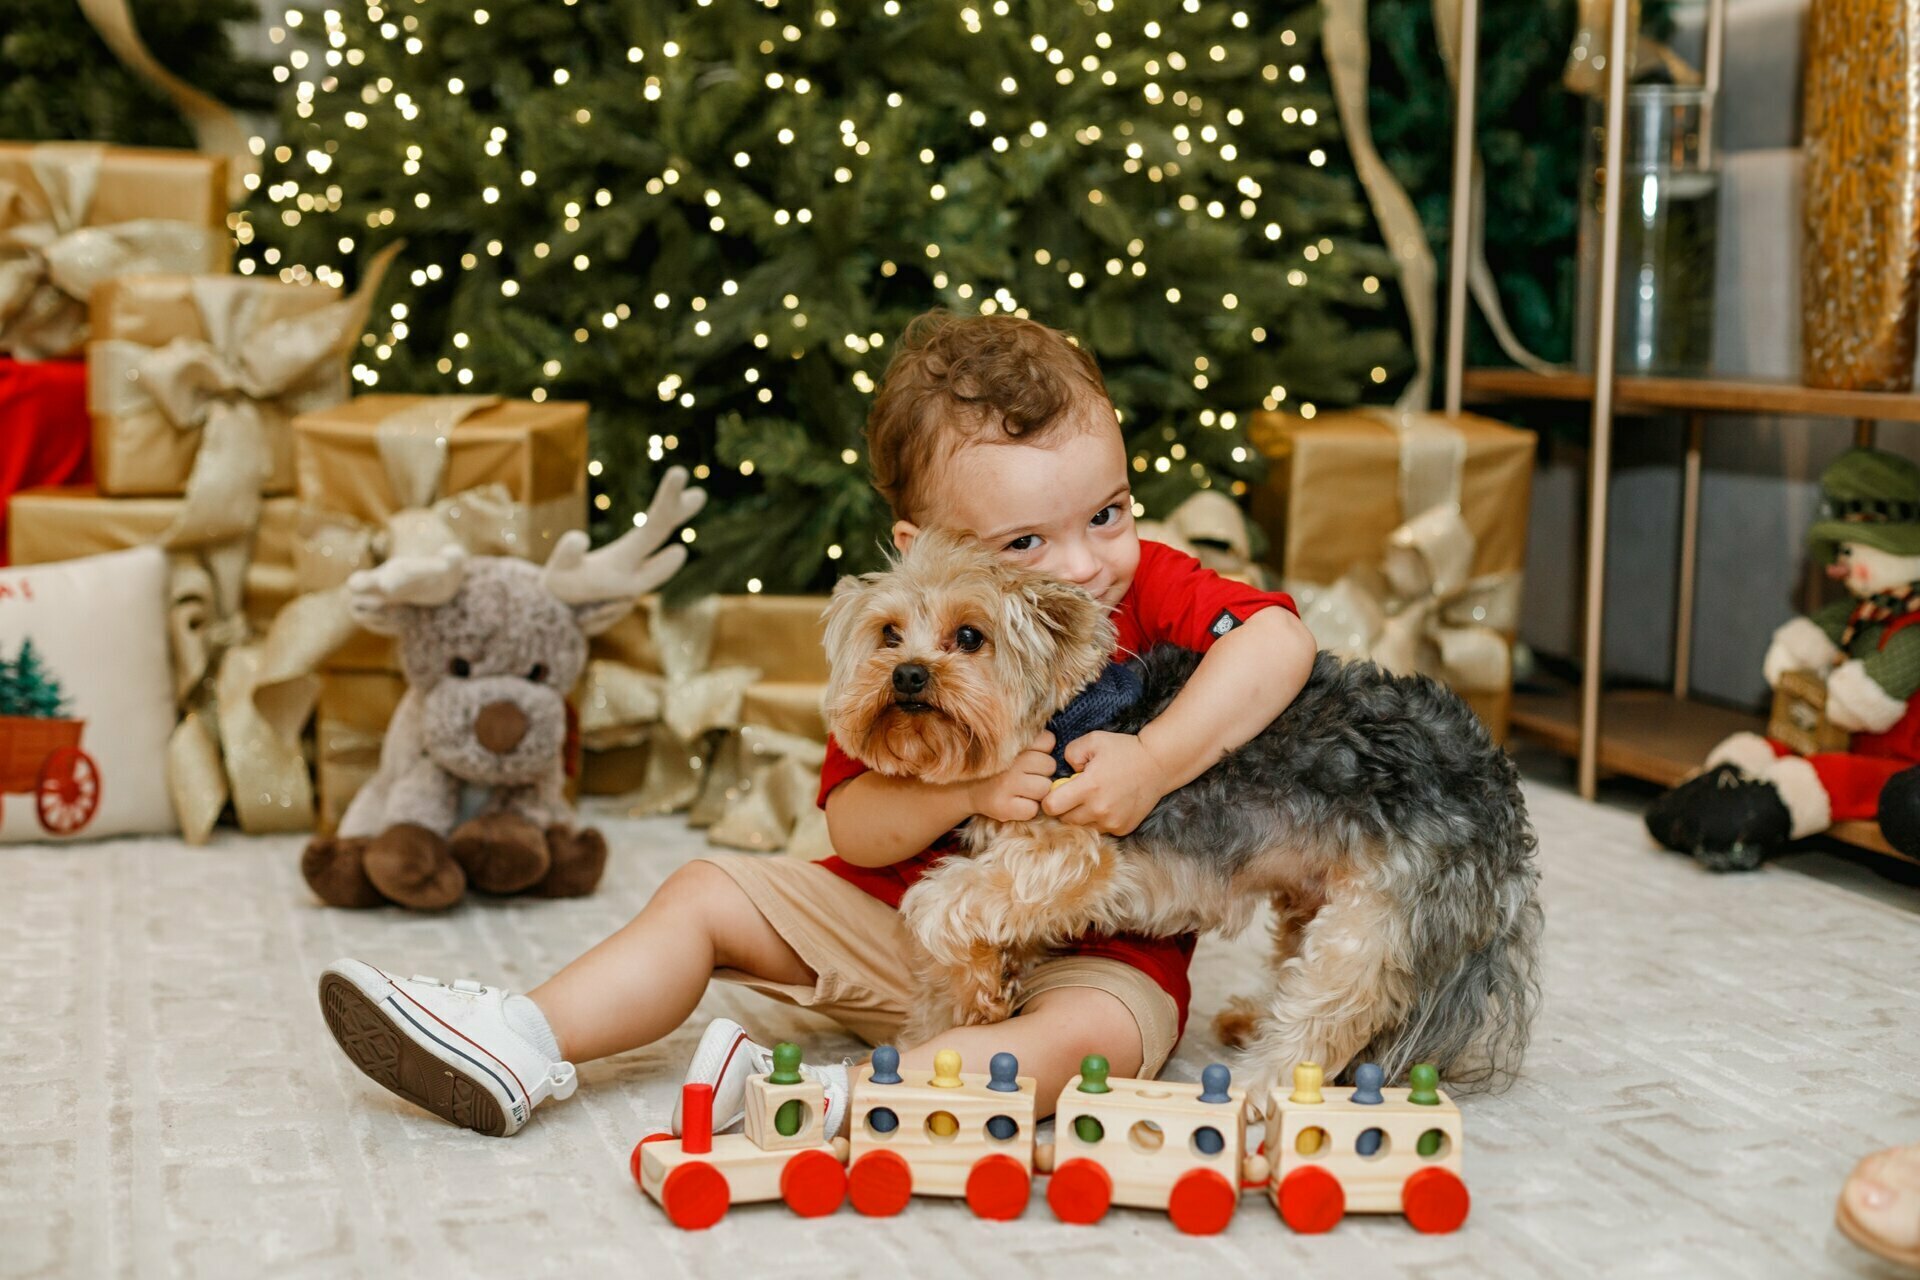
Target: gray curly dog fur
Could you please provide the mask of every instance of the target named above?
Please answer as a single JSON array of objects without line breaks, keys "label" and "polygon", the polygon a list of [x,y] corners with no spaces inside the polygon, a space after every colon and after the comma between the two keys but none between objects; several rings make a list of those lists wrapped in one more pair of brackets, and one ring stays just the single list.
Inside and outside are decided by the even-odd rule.
[{"label": "gray curly dog fur", "polygon": [[[1344,850],[1379,850],[1369,877],[1403,917],[1404,937],[1390,963],[1412,982],[1404,1016],[1377,1031],[1349,1063],[1376,1062],[1395,1080],[1414,1062],[1435,1062],[1451,1088],[1499,1086],[1511,1081],[1524,1054],[1538,998],[1536,959],[1544,919],[1536,895],[1535,847],[1516,768],[1463,701],[1431,678],[1390,675],[1368,661],[1344,662],[1322,651],[1299,697],[1266,729],[1192,782],[1163,798],[1125,842],[1129,856],[1203,865],[1208,874],[1230,879],[1275,846],[1314,851],[1333,874]],[[1197,653],[1164,646],[1131,661],[1145,681],[1145,695],[1112,729],[1135,734],[1171,702],[1201,660]]]}]

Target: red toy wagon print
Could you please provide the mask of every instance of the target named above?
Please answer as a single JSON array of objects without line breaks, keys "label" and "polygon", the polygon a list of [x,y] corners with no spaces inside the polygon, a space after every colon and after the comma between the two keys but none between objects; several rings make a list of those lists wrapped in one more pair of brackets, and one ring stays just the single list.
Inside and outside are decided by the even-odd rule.
[{"label": "red toy wagon print", "polygon": [[42,830],[59,837],[81,832],[95,814],[100,803],[101,783],[97,764],[79,747],[85,721],[13,716],[0,716],[0,795],[31,794]]}]

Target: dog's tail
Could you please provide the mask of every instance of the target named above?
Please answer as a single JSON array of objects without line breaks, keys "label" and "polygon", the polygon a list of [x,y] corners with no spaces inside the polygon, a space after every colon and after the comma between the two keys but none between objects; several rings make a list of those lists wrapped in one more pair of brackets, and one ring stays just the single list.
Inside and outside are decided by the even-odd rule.
[{"label": "dog's tail", "polygon": [[1390,1080],[1401,1079],[1414,1063],[1433,1062],[1450,1091],[1460,1093],[1503,1090],[1515,1080],[1526,1051],[1539,999],[1537,959],[1544,918],[1534,891],[1537,878],[1530,865],[1500,886],[1500,926],[1485,944],[1460,958],[1448,973],[1419,975],[1411,1007],[1397,1025],[1383,1029],[1353,1062],[1378,1061]]}]

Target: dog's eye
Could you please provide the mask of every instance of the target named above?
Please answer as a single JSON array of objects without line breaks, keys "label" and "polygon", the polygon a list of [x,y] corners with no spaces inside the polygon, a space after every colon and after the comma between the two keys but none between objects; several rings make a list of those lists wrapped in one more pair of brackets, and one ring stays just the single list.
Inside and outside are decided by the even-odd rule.
[{"label": "dog's eye", "polygon": [[955,632],[955,645],[964,652],[971,653],[978,651],[985,641],[985,636],[980,630],[971,626],[962,626]]},{"label": "dog's eye", "polygon": [[548,676],[548,667],[544,664],[535,664],[529,671],[527,677],[529,681],[536,683],[543,683]]},{"label": "dog's eye", "polygon": [[462,679],[467,678],[471,673],[471,665],[466,658],[457,657],[451,660],[448,670],[452,676]]},{"label": "dog's eye", "polygon": [[882,630],[882,641],[888,648],[900,646],[903,638],[899,629],[892,624],[885,624]]}]

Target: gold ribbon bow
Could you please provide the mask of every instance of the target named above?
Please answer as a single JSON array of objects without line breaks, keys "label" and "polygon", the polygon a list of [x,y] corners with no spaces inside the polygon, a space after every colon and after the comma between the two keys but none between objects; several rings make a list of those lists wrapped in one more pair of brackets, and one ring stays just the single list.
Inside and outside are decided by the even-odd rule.
[{"label": "gold ribbon bow", "polygon": [[0,180],[0,349],[26,361],[65,356],[80,348],[87,335],[87,299],[96,284],[125,274],[196,273],[218,270],[222,260],[224,231],[168,219],[140,219],[104,226],[86,226],[106,148],[99,144],[49,143],[33,147],[28,162],[35,178],[32,185]]},{"label": "gold ribbon bow", "polygon": [[1460,509],[1459,494],[1466,444],[1458,431],[1434,415],[1381,413],[1401,436],[1400,485],[1402,511],[1415,513],[1387,536],[1378,565],[1356,567],[1332,584],[1286,583],[1318,645],[1346,657],[1368,658],[1396,674],[1427,674],[1467,693],[1503,691],[1511,682],[1510,639],[1518,621],[1521,575],[1514,571],[1471,577],[1477,542]]}]

